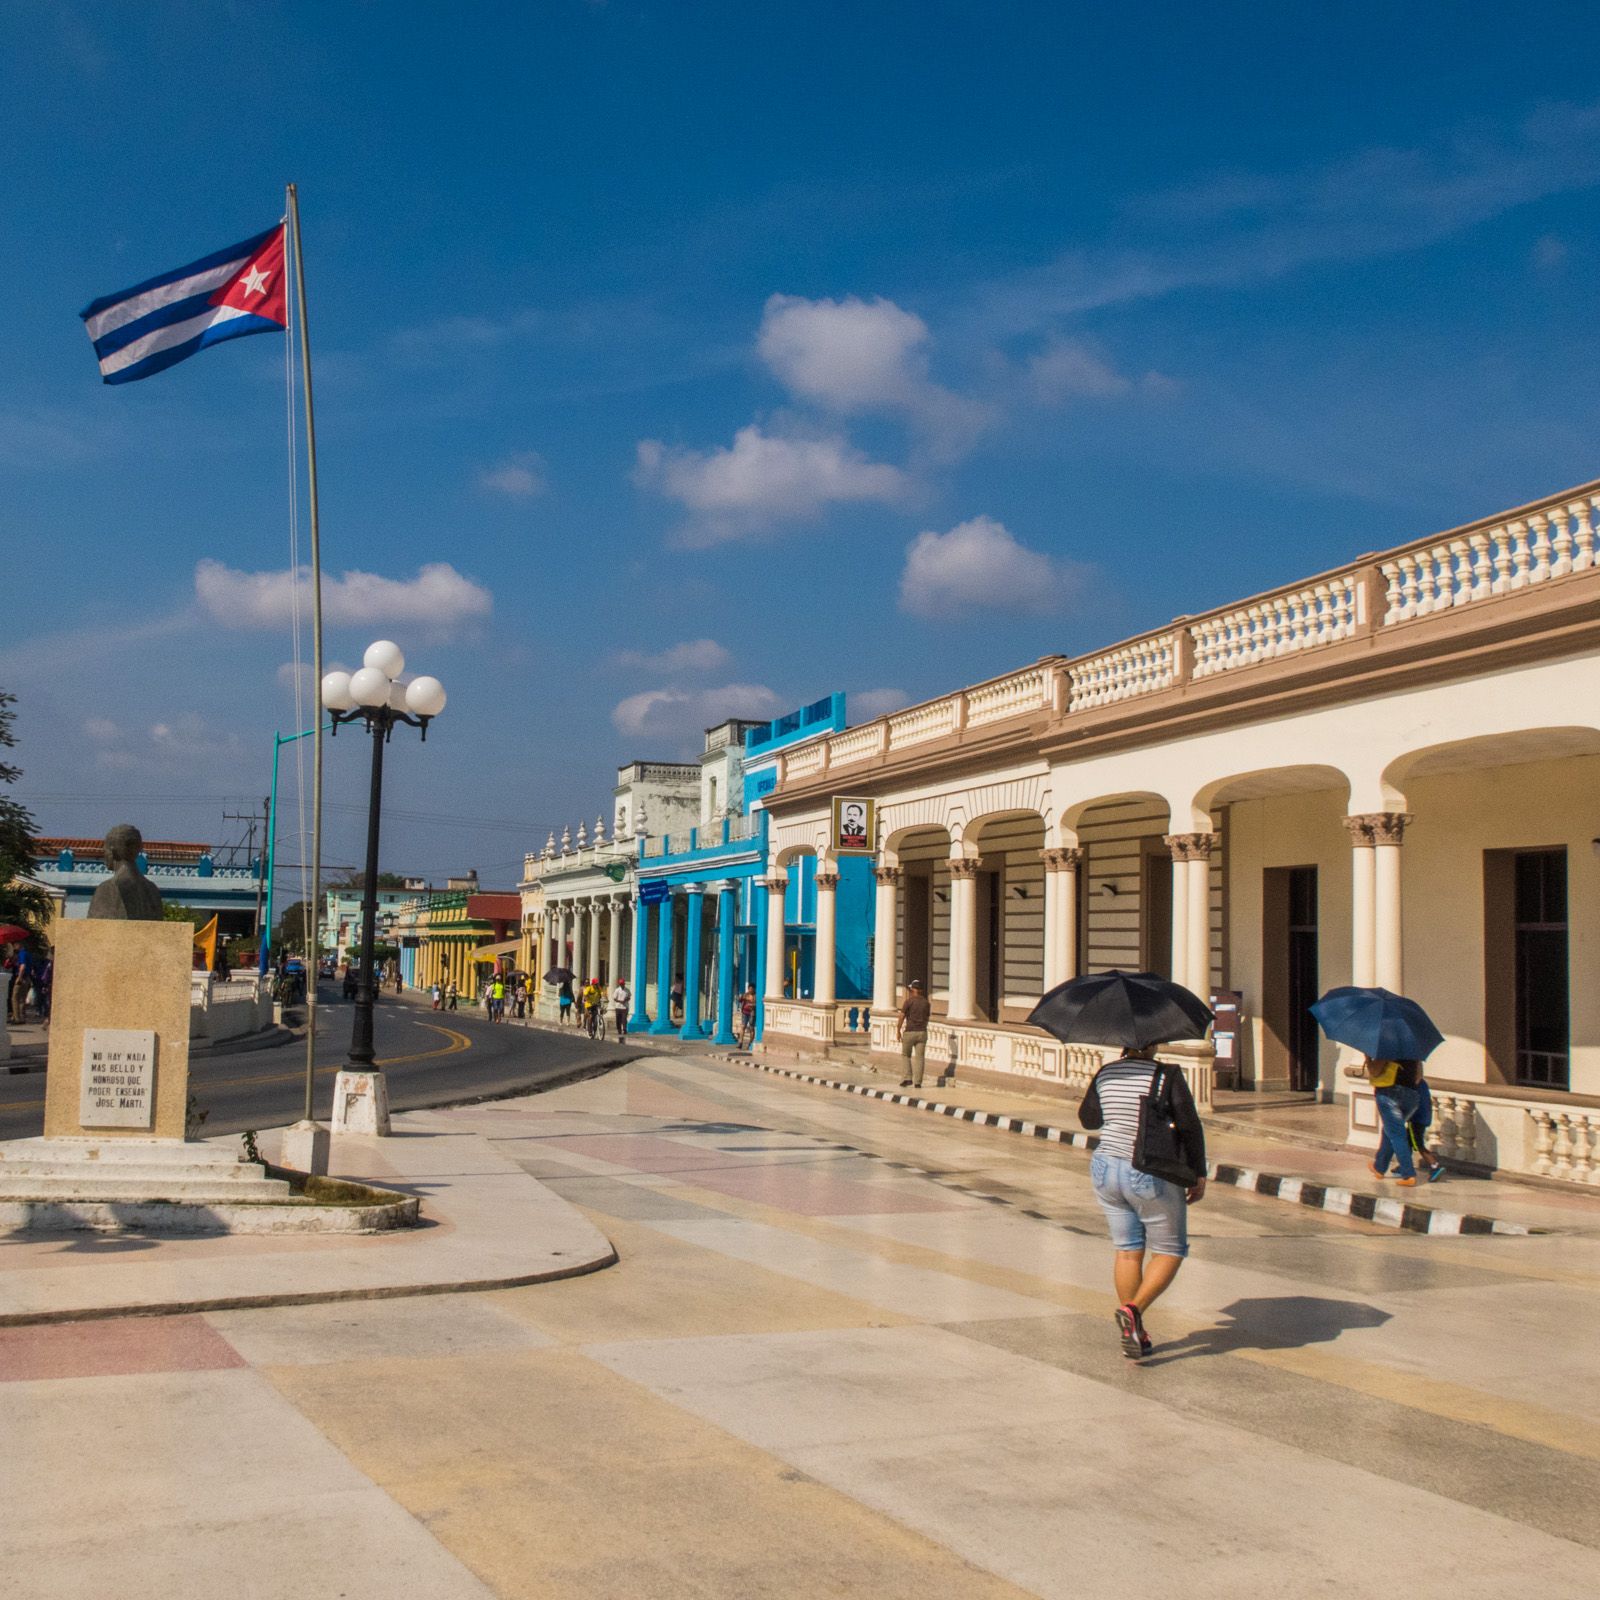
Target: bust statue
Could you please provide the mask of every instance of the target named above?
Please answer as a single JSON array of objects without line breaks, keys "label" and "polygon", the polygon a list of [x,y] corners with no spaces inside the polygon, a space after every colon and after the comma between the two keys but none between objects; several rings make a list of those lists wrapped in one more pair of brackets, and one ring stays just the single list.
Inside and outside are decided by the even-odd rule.
[{"label": "bust statue", "polygon": [[113,876],[96,888],[87,914],[90,919],[162,921],[163,916],[162,894],[139,869],[136,860],[142,849],[142,837],[137,828],[123,823],[110,829],[104,840],[104,861]]}]

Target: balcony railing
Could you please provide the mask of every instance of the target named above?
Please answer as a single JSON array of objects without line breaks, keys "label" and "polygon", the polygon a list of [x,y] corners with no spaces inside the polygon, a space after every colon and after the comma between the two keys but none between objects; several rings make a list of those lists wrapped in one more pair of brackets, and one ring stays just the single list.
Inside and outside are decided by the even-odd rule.
[{"label": "balcony railing", "polygon": [[1078,714],[1169,689],[1176,685],[1335,645],[1363,633],[1394,629],[1447,610],[1493,603],[1498,598],[1600,568],[1600,482],[1350,563],[1341,569],[1167,626],[1084,658],[1056,658],[818,740],[788,755],[785,782],[858,763],[988,723],[1055,710]]}]

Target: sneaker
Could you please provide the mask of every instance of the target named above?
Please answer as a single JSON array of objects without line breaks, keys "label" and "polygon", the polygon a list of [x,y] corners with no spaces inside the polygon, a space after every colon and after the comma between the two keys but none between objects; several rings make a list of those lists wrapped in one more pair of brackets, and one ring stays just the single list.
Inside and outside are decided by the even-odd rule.
[{"label": "sneaker", "polygon": [[1417,1178],[1413,1177],[1398,1177],[1392,1180],[1397,1186],[1404,1187],[1415,1187]]},{"label": "sneaker", "polygon": [[1370,1174],[1381,1181],[1386,1180],[1387,1174],[1379,1171],[1374,1165],[1369,1163],[1368,1170]]},{"label": "sneaker", "polygon": [[1125,1357],[1131,1360],[1141,1359],[1146,1352],[1147,1338],[1144,1333],[1138,1309],[1130,1303],[1116,1308],[1115,1317]]},{"label": "sneaker", "polygon": [[903,1088],[912,1086],[912,1080],[908,1078],[900,1081],[899,1087]]},{"label": "sneaker", "polygon": [[1442,1163],[1435,1163],[1429,1171],[1428,1180],[1430,1184],[1438,1181],[1445,1176],[1445,1169]]}]

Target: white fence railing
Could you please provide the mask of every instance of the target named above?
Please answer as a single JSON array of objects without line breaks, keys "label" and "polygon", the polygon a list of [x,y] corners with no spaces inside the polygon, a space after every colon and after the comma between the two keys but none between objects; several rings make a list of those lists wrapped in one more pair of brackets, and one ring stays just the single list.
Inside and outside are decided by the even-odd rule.
[{"label": "white fence railing", "polygon": [[[973,727],[1051,709],[1079,713],[1338,644],[1365,632],[1374,632],[1600,569],[1600,490],[1592,484],[1502,516],[1357,561],[1340,570],[1190,619],[1077,660],[1053,660],[892,714],[885,720],[862,724],[795,751],[787,759],[785,782],[867,760]],[[1065,705],[1057,705],[1055,682],[1066,676]]]},{"label": "white fence railing", "polygon": [[[1434,1119],[1429,1132],[1429,1145],[1442,1159],[1600,1188],[1600,1108],[1568,1105],[1555,1097],[1538,1100],[1498,1093],[1488,1084],[1482,1092],[1433,1092]],[[1349,1109],[1349,1144],[1363,1148],[1375,1148],[1380,1137],[1373,1092],[1359,1082],[1351,1090]]]}]

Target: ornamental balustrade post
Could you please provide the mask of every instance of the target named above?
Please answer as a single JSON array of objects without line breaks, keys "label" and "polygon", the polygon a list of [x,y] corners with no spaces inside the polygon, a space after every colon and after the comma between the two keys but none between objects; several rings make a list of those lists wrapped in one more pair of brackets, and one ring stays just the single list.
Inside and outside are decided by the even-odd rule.
[{"label": "ornamental balustrade post", "polygon": [[816,905],[813,1000],[818,1007],[832,1008],[836,997],[836,893],[839,877],[837,871],[818,870],[815,875]]},{"label": "ornamental balustrade post", "polygon": [[948,864],[951,877],[951,897],[948,1006],[947,1014],[950,1021],[970,1021],[976,1017],[976,877],[980,866],[977,860],[951,859]]},{"label": "ornamental balustrade post", "polygon": [[705,887],[701,884],[691,884],[685,887],[687,892],[683,1019],[679,1037],[687,1041],[702,1039],[706,1035],[700,1019],[703,922]]},{"label": "ornamental balustrade post", "polygon": [[784,969],[786,949],[785,922],[785,898],[788,880],[786,875],[774,874],[763,881],[767,894],[767,921],[765,991],[765,999],[770,1002],[782,1001],[784,997]]},{"label": "ornamental balustrade post", "polygon": [[634,926],[634,950],[632,970],[633,1012],[628,1021],[629,1032],[642,1032],[650,1029],[651,1019],[646,1009],[646,988],[648,969],[649,908],[638,895],[633,902]]},{"label": "ornamental balustrade post", "polygon": [[717,984],[716,1029],[712,1042],[722,1045],[736,1045],[738,1041],[732,1026],[735,981],[734,964],[737,918],[736,903],[739,887],[737,880],[725,880],[719,885],[717,921]]},{"label": "ornamental balustrade post", "polygon": [[872,1008],[875,1016],[886,1017],[895,1011],[898,985],[898,896],[903,877],[902,869],[890,866],[875,866],[874,946]]},{"label": "ornamental balustrade post", "polygon": [[675,1030],[671,1019],[672,953],[674,930],[674,901],[670,892],[658,905],[657,964],[657,998],[656,1017],[650,1029],[651,1034],[669,1034]]}]

